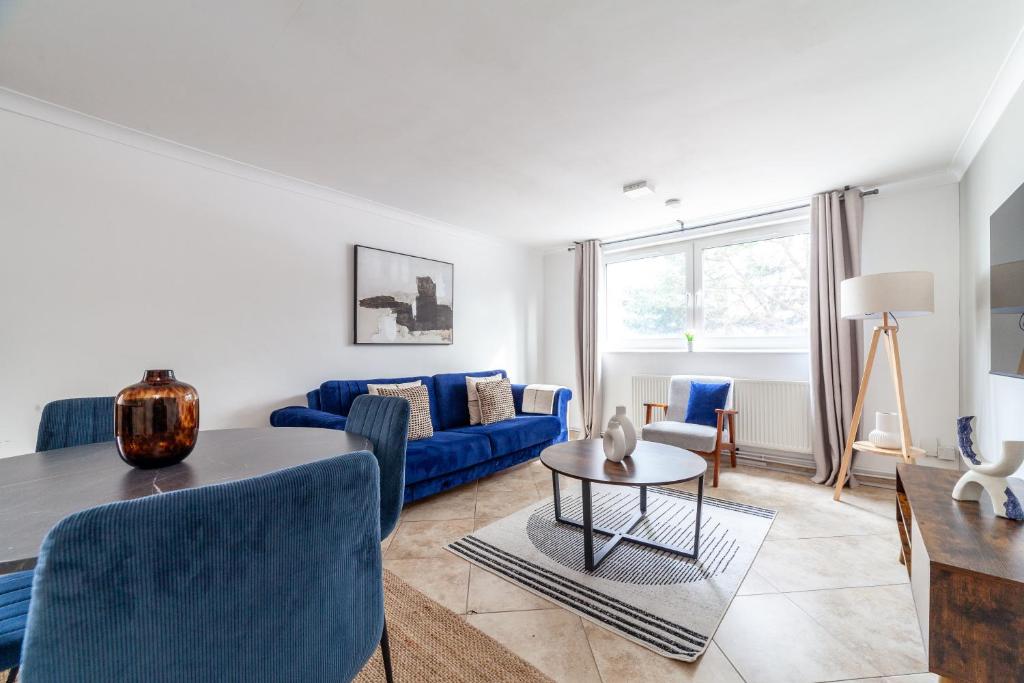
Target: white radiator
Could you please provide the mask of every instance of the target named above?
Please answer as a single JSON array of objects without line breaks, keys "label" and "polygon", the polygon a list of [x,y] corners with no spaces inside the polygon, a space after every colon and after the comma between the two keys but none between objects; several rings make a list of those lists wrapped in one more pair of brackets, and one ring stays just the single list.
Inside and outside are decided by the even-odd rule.
[{"label": "white radiator", "polygon": [[[736,379],[734,390],[734,406],[739,413],[736,426],[739,447],[756,450],[761,449],[794,453],[812,453],[811,434],[812,425],[809,384],[804,382]],[[644,402],[667,402],[670,376],[638,375],[632,377],[632,416],[639,429],[644,419]],[[653,420],[663,419],[663,412],[655,410]]]}]

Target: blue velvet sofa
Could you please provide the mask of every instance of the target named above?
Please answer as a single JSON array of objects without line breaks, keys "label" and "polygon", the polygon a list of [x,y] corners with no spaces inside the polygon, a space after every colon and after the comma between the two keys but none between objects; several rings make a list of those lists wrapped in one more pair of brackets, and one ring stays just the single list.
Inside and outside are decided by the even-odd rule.
[{"label": "blue velvet sofa", "polygon": [[420,380],[428,389],[434,433],[432,438],[408,442],[407,446],[404,501],[408,503],[477,479],[536,457],[546,446],[567,440],[567,405],[572,392],[564,388],[557,391],[552,415],[522,413],[523,393],[527,385],[513,384],[512,389],[517,414],[515,419],[488,425],[470,425],[465,377],[508,375],[503,369],[477,372],[442,374],[431,376],[329,381],[307,394],[308,407],[293,406],[274,411],[269,420],[274,427],[317,427],[343,430],[353,401],[358,396],[367,393],[367,384],[394,384]]}]

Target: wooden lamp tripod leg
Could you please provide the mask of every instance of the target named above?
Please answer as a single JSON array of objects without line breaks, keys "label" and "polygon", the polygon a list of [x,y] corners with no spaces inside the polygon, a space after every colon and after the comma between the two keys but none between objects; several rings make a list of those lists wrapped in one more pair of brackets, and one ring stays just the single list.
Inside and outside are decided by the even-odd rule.
[{"label": "wooden lamp tripod leg", "polygon": [[914,462],[914,458],[911,454],[912,438],[909,423],[909,419],[906,409],[899,349],[896,329],[888,329],[886,333],[887,349],[897,401],[898,413],[900,421],[901,447],[904,462],[909,463]]},{"label": "wooden lamp tripod leg", "polygon": [[836,480],[834,497],[834,501],[839,501],[842,489],[845,483],[852,459],[853,445],[856,440],[858,431],[862,416],[863,408],[872,369],[877,350],[882,327],[875,326],[857,397],[845,447],[841,460],[839,473]]}]

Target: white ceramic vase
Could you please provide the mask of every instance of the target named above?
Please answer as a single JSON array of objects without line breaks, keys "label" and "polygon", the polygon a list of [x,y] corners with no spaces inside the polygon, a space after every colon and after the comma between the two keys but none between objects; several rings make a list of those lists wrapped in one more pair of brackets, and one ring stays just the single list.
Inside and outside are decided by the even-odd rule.
[{"label": "white ceramic vase", "polygon": [[880,412],[876,412],[876,428],[869,433],[868,439],[872,444],[881,448],[888,448],[897,449],[902,447],[900,433],[900,428],[899,417],[896,413]]},{"label": "white ceramic vase", "polygon": [[625,455],[630,456],[636,448],[637,438],[635,427],[626,415],[626,406],[617,406],[615,414],[610,419],[608,425],[609,428],[617,424],[622,428],[625,444]]},{"label": "white ceramic vase", "polygon": [[606,459],[612,462],[618,463],[622,461],[626,454],[626,448],[624,434],[622,427],[618,424],[609,424],[603,435],[603,448]]}]

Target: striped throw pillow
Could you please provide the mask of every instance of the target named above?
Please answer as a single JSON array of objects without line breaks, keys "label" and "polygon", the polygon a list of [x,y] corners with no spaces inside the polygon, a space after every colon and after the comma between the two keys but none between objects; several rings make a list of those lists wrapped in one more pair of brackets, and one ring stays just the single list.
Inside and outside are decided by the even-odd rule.
[{"label": "striped throw pillow", "polygon": [[515,409],[510,380],[506,378],[499,381],[483,382],[477,384],[477,391],[480,404],[481,424],[490,424],[515,418]]},{"label": "striped throw pillow", "polygon": [[429,438],[433,436],[433,427],[430,414],[430,403],[428,390],[425,385],[419,384],[411,387],[399,388],[378,387],[378,395],[404,398],[410,403],[410,415],[408,431],[408,439],[411,441]]}]

